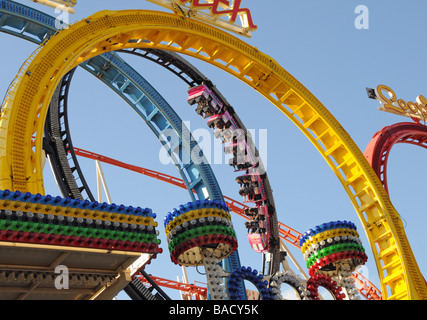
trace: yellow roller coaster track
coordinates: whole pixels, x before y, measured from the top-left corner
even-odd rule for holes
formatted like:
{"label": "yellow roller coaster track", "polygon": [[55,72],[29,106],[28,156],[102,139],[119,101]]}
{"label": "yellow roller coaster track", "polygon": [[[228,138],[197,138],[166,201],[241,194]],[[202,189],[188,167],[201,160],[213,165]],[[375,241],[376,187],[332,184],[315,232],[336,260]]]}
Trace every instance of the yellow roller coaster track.
{"label": "yellow roller coaster track", "polygon": [[[154,48],[172,51],[198,58],[226,71],[258,91],[281,110],[308,138],[322,155],[341,182],[355,208],[369,240],[379,274],[383,299],[427,299],[427,288],[406,236],[400,216],[392,205],[381,183],[360,150],[340,124],[324,106],[298,81],[271,58],[243,41],[216,28],[194,20],[177,15],[153,11],[131,10],[127,11],[102,11],[63,30],[47,41],[21,70],[3,106],[0,125],[0,189],[5,189],[44,193],[42,169],[42,140],[45,117],[51,97],[62,76],[82,62],[94,56],[109,51],[128,48]],[[36,138],[32,144],[33,134]]]}

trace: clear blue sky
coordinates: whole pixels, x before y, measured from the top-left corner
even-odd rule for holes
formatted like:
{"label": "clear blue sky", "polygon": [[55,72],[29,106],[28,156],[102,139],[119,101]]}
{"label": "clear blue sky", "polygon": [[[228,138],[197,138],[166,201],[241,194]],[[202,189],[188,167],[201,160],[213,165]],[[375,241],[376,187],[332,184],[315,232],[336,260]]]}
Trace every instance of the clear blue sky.
{"label": "clear blue sky", "polygon": [[[374,133],[385,126],[410,119],[378,111],[376,101],[367,98],[365,87],[375,87],[380,84],[389,85],[401,99],[412,101],[420,94],[427,95],[425,54],[427,46],[422,36],[427,24],[425,17],[427,4],[424,0],[398,1],[351,0],[347,1],[332,0],[270,1],[243,0],[244,6],[251,9],[255,23],[259,28],[247,42],[273,58],[310,90],[331,111],[363,152]],[[267,129],[268,139],[267,169],[274,193],[279,221],[301,232],[324,222],[341,219],[355,222],[369,256],[368,266],[368,278],[379,287],[377,272],[367,240],[356,213],[338,179],[310,142],[282,113],[257,93],[230,75],[198,61],[190,60],[209,77],[237,111],[248,129]],[[159,160],[160,143],[129,106],[100,82],[83,70],[79,70],[74,77],[70,98],[71,133],[74,146],[96,152],[132,164],[177,176],[178,172],[173,165],[165,166]],[[406,145],[398,145],[393,148],[389,161],[388,177],[391,200],[406,223],[406,232],[423,274],[427,274],[424,228],[427,221],[423,201],[427,194],[425,185],[427,154],[424,149]],[[158,214],[159,230],[164,252],[145,270],[154,275],[174,280],[181,274],[181,268],[170,263],[162,222],[163,216],[173,208],[190,200],[186,191],[125,170],[103,165],[113,202],[150,207]],[[190,121],[192,131],[208,127],[186,102],[186,84],[152,63],[126,55],[125,59],[157,89],[185,121]],[[1,60],[0,90],[5,91],[22,63],[35,48],[34,44],[0,33],[2,43]],[[84,18],[100,10],[140,9],[165,10],[146,1],[125,0],[77,1],[76,14],[70,16],[71,22]],[[260,269],[261,257],[249,248],[242,219],[236,216],[233,221],[238,234],[239,249],[242,265]],[[224,194],[241,201],[233,170],[226,164],[212,165]],[[359,30],[354,27],[357,5],[366,5],[369,10],[369,30]],[[86,178],[95,190],[96,186],[94,162],[80,159]],[[46,192],[55,195],[59,193],[54,182],[46,169]],[[25,0],[20,2],[53,15],[55,10]],[[206,282],[193,268],[190,272],[190,281]],[[301,253],[289,245],[290,252],[304,265]],[[176,292],[167,291],[175,298]]]}

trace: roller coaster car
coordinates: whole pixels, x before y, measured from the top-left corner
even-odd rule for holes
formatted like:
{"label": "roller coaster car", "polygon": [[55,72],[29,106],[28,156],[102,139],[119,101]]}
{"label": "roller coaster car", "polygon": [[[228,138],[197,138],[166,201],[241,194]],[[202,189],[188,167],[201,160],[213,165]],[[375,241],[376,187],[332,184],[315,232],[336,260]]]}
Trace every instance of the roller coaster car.
{"label": "roller coaster car", "polygon": [[245,190],[250,190],[255,187],[257,187],[259,186],[258,181],[252,181],[251,176],[249,175],[246,175],[236,178],[236,182],[240,185],[241,189],[240,189],[242,193],[249,194],[247,193],[250,193]]}
{"label": "roller coaster car", "polygon": [[235,153],[242,154],[246,154],[247,146],[246,141],[241,139],[235,139],[234,141],[227,143],[224,147],[224,151],[226,154]]}
{"label": "roller coaster car", "polygon": [[252,227],[250,230],[248,227],[248,238],[250,245],[255,252],[263,253],[268,252],[269,248],[269,240],[268,242],[270,231],[269,233],[268,223],[269,219],[267,206],[257,206],[258,212],[254,218],[254,220],[250,221],[248,225]]}
{"label": "roller coaster car", "polygon": [[233,167],[235,171],[235,172],[242,171],[248,171],[246,170],[257,168],[259,164],[258,162],[254,163],[246,156],[234,156],[233,158],[229,159],[229,165]]}
{"label": "roller coaster car", "polygon": [[213,115],[214,114],[208,103],[204,101],[200,101],[202,102],[199,102],[195,110],[196,113],[204,119]]}
{"label": "roller coaster car", "polygon": [[223,113],[217,114],[214,115],[210,117],[207,123],[209,128],[215,128],[215,127],[221,130],[224,130],[231,127],[232,125],[232,118],[228,111],[224,111]]}
{"label": "roller coaster car", "polygon": [[244,133],[243,131],[238,129],[236,130],[231,127],[230,127],[226,129],[216,129],[214,132],[214,137],[220,139],[222,139],[222,143],[231,142],[241,140]]}
{"label": "roller coaster car", "polygon": [[189,96],[187,100],[190,105],[197,103],[198,105],[195,110],[198,114],[204,118],[214,115],[218,113],[222,110],[223,106],[222,102],[218,100],[214,93],[204,84],[191,88],[188,92]]}
{"label": "roller coaster car", "polygon": [[256,208],[245,208],[244,211],[245,215],[249,217],[255,217],[258,213],[258,207],[254,207]]}
{"label": "roller coaster car", "polygon": [[244,176],[240,176],[235,179],[238,184],[242,186],[243,184],[250,183],[252,180],[250,175],[242,175]]}
{"label": "roller coaster car", "polygon": [[261,177],[259,173],[252,173],[251,175],[247,175],[251,177],[251,179],[249,183],[243,184],[243,186],[240,190],[241,195],[243,196],[244,200],[245,203],[252,202],[257,202],[264,201],[266,198]]}
{"label": "roller coaster car", "polygon": [[229,164],[234,167],[235,171],[242,171],[256,168],[259,166],[259,162],[257,160],[247,147],[246,140],[241,140],[238,142],[233,142],[226,145],[224,149],[225,153],[228,154],[233,153],[233,158],[229,160]]}
{"label": "roller coaster car", "polygon": [[217,139],[221,139],[222,141],[222,143],[229,141],[230,137],[232,137],[232,133],[233,134],[231,129],[219,130],[221,129],[217,129],[215,130],[214,131],[214,137]]}

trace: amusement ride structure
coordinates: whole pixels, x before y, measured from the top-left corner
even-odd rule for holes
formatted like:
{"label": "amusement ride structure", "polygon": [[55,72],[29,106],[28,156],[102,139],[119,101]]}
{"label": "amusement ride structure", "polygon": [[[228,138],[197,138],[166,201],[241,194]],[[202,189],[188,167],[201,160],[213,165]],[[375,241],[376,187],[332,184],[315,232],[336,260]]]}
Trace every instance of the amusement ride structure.
{"label": "amusement ride structure", "polygon": [[[293,288],[301,300],[320,300],[319,287],[325,287],[336,300],[365,298],[375,300],[427,299],[427,287],[408,242],[401,219],[388,197],[386,168],[389,150],[395,143],[409,143],[425,147],[426,128],[417,122],[427,114],[427,100],[420,96],[417,103],[400,103],[392,96],[384,98],[384,86],[368,90],[370,97],[380,100],[386,109],[397,109],[396,102],[402,108],[394,113],[406,113],[418,123],[403,123],[384,128],[376,134],[363,154],[340,124],[315,96],[270,57],[228,32],[248,37],[256,30],[250,11],[237,0],[232,5],[225,1],[149,0],[174,11],[170,13],[142,10],[102,11],[60,30],[55,25],[55,18],[35,9],[10,0],[0,0],[0,31],[40,45],[23,65],[12,82],[2,104],[0,123],[0,249],[2,253],[0,273],[0,296],[5,299],[113,299],[122,289],[134,300],[170,299],[161,286],[183,291],[187,298],[221,300],[248,300],[245,280],[257,287],[259,299],[282,300],[281,284],[285,283]],[[365,251],[355,224],[350,221],[328,221],[301,233],[280,222],[267,171],[249,132],[238,115],[239,107],[233,107],[210,79],[191,64],[184,56],[199,59],[227,72],[257,91],[286,115],[309,139],[339,179],[355,209],[369,242],[370,252]],[[141,117],[168,152],[180,174],[179,178],[132,165],[73,146],[68,120],[68,94],[76,67],[80,67],[100,80],[125,101]],[[162,218],[148,208],[97,201],[79,165],[78,156],[124,168],[188,190],[191,202],[179,204]],[[223,195],[218,182],[201,149],[177,113],[146,79],[122,58],[126,55],[154,62],[172,73],[189,86],[187,104],[203,119],[230,158],[230,169],[234,174],[243,203]],[[185,267],[204,267],[207,285],[191,285],[146,274],[143,268],[168,250],[172,263]],[[264,258],[261,270],[241,265],[236,234],[232,221],[233,213],[246,219],[247,237],[252,249]],[[288,261],[293,260],[285,248],[285,242],[301,250],[309,275],[298,276],[288,266]],[[47,156],[59,188],[60,196],[45,195],[42,167]],[[355,269],[374,258],[381,286],[377,288]],[[69,268],[68,290],[58,290],[57,276],[53,271],[58,264]],[[168,243],[162,246],[158,237],[160,228],[164,228]],[[58,1],[71,10],[76,1]]]}

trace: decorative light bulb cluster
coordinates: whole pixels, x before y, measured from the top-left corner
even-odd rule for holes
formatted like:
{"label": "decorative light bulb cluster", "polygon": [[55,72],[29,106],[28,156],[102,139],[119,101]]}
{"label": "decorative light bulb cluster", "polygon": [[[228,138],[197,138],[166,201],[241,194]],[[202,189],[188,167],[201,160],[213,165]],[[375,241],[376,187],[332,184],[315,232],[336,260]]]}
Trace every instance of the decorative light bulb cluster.
{"label": "decorative light bulb cluster", "polygon": [[331,276],[337,276],[340,271],[352,272],[357,267],[363,264],[367,261],[367,256],[354,223],[345,221],[332,221],[318,226],[308,231],[301,237],[300,242],[301,250],[304,256],[310,276],[318,274],[325,274]]}
{"label": "decorative light bulb cluster", "polygon": [[220,267],[219,262],[216,258],[212,257],[212,252],[205,250],[203,254],[203,263],[205,267],[206,276],[207,278],[208,286],[212,300],[227,300],[228,297],[226,291],[225,293],[224,278],[225,274],[223,269]]}
{"label": "decorative light bulb cluster", "polygon": [[0,191],[0,241],[8,241],[82,247],[148,253],[155,254],[163,252],[159,246],[160,242],[158,238],[157,223],[153,220],[156,216],[151,209],[121,205],[84,201],[77,199],[54,197],[50,195],[43,196],[39,194],[23,193],[19,191],[12,192],[8,190]]}
{"label": "decorative light bulb cluster", "polygon": [[[54,284],[56,276],[50,272],[29,272],[13,270],[6,270],[8,269],[0,271],[0,281],[5,282],[9,282],[12,284],[17,281],[24,284],[31,285],[35,284],[45,286]],[[70,273],[69,276],[68,282],[70,286],[88,287],[95,286],[101,286],[110,285],[117,281],[116,277],[111,275],[110,276],[104,275],[94,275]]]}
{"label": "decorative light bulb cluster", "polygon": [[197,266],[203,263],[204,256],[202,252],[209,251],[212,258],[219,260],[223,259],[227,257],[237,249],[237,241],[235,232],[232,224],[228,206],[224,202],[213,200],[209,200],[190,202],[168,213],[164,220],[164,225],[166,233],[168,245],[172,262],[184,266]]}
{"label": "decorative light bulb cluster", "polygon": [[287,284],[293,288],[298,295],[301,300],[307,300],[307,295],[306,286],[299,276],[294,274],[289,271],[280,271],[273,275],[270,279],[270,285],[272,292],[274,296],[274,300],[283,300],[281,293],[281,284]]}
{"label": "decorative light bulb cluster", "polygon": [[307,282],[307,292],[308,290],[307,298],[310,300],[319,300],[319,294],[318,290],[319,286],[326,288],[332,294],[336,300],[344,300],[345,296],[341,291],[342,291],[341,287],[337,286],[337,282],[330,277],[323,274],[316,274],[310,278]]}
{"label": "decorative light bulb cluster", "polygon": [[339,284],[337,285],[343,289],[343,293],[346,295],[346,299],[351,300],[359,300],[361,299],[355,285],[354,280],[351,276],[352,276],[352,272],[342,272],[340,276],[333,279]]}
{"label": "decorative light bulb cluster", "polygon": [[228,288],[229,296],[231,300],[244,300],[243,289],[243,281],[245,280],[249,281],[254,284],[259,291],[262,300],[274,300],[274,295],[272,289],[269,285],[268,281],[264,280],[264,276],[256,270],[253,270],[249,267],[241,267],[229,275],[228,282]]}
{"label": "decorative light bulb cluster", "polygon": [[341,300],[345,299],[354,300],[359,299],[353,283],[350,277],[352,272],[358,267],[367,261],[367,256],[354,223],[347,221],[332,221],[315,227],[304,233],[300,240],[301,250],[311,277],[307,282],[307,298],[313,300],[318,300],[318,287],[323,286],[329,290],[336,300]]}

